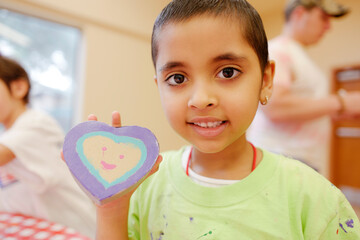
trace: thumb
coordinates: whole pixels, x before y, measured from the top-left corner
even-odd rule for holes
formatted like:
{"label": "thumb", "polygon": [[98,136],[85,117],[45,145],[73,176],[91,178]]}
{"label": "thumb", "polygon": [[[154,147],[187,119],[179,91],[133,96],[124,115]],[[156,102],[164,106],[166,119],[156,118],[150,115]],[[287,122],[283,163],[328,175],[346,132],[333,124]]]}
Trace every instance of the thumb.
{"label": "thumb", "polygon": [[149,172],[148,177],[152,175],[153,174],[158,171],[160,163],[162,162],[163,158],[161,155],[159,155],[153,167]]}
{"label": "thumb", "polygon": [[62,160],[65,161],[63,153],[62,149],[60,155]]}

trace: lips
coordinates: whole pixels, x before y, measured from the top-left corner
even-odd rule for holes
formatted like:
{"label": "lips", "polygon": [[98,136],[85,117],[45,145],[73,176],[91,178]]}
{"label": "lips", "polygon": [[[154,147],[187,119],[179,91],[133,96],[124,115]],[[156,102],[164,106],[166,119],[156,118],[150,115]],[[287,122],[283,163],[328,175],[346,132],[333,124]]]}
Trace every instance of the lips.
{"label": "lips", "polygon": [[198,119],[194,119],[188,123],[196,133],[203,137],[212,138],[217,136],[221,134],[225,129],[228,124],[228,121],[222,121],[217,119],[211,118],[196,118]]}

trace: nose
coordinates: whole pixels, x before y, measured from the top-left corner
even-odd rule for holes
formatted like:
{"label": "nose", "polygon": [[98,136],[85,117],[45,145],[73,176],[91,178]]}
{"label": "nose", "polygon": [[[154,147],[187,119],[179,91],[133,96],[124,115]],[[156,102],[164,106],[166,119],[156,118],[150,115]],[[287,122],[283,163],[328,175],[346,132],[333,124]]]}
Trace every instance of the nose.
{"label": "nose", "polygon": [[215,107],[218,103],[218,101],[215,93],[211,88],[210,86],[206,86],[205,84],[197,85],[199,86],[195,86],[189,99],[188,103],[188,107],[193,109],[202,110],[209,108]]}

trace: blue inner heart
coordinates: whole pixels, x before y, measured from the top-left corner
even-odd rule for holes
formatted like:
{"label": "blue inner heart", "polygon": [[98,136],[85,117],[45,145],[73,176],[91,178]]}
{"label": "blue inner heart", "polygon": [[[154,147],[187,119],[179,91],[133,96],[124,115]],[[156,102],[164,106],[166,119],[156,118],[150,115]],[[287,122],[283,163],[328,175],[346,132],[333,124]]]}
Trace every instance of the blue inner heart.
{"label": "blue inner heart", "polygon": [[[124,136],[118,136],[109,132],[101,131],[96,131],[98,132],[93,132],[85,134],[77,140],[76,145],[76,150],[82,162],[90,172],[105,188],[108,188],[119,183],[126,181],[129,177],[133,175],[138,171],[145,161],[147,157],[147,149],[144,143],[140,140],[132,137]],[[87,158],[84,152],[83,144],[86,139],[95,136],[103,136],[108,138],[112,140],[116,143],[120,143],[133,144],[140,149],[141,153],[141,158],[135,167],[128,171],[124,174],[110,183],[101,176],[99,172],[90,162]]]}

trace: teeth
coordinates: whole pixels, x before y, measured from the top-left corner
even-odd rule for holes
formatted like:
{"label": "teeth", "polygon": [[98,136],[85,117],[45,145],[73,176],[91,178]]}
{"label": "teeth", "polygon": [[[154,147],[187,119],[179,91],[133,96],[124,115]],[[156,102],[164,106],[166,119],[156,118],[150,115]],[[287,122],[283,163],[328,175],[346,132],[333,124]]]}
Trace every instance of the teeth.
{"label": "teeth", "polygon": [[222,124],[222,121],[219,121],[215,122],[207,122],[195,123],[193,124],[204,128],[212,128],[217,127]]}

